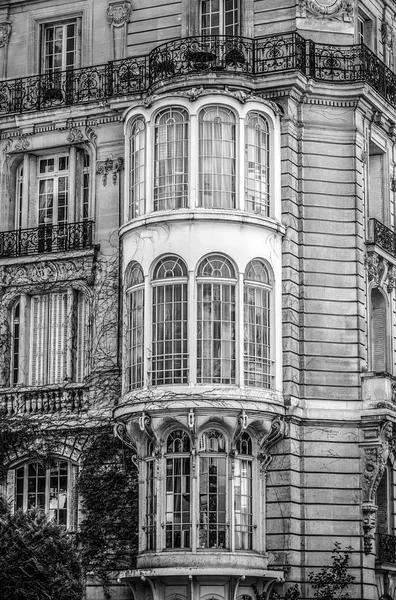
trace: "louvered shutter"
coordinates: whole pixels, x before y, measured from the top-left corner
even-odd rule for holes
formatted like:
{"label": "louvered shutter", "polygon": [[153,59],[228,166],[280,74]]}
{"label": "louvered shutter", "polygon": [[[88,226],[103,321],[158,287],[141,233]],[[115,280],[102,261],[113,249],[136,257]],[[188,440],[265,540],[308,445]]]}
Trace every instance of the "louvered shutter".
{"label": "louvered shutter", "polygon": [[386,307],[383,305],[372,308],[372,351],[373,363],[372,370],[378,373],[386,371]]}
{"label": "louvered shutter", "polygon": [[377,515],[377,532],[387,534],[388,532],[388,474],[386,468],[384,474],[378,486],[376,497],[376,503],[378,508]]}
{"label": "louvered shutter", "polygon": [[7,473],[7,500],[13,514],[15,507],[15,469],[10,469]]}
{"label": "louvered shutter", "polygon": [[384,223],[383,197],[383,155],[379,154],[380,155],[370,155],[369,160],[369,218],[374,218]]}
{"label": "louvered shutter", "polygon": [[82,293],[79,292],[77,302],[77,320],[76,343],[75,370],[75,381],[79,382],[83,381],[85,373],[85,342],[86,334],[85,336],[86,328],[86,306],[85,299]]}
{"label": "louvered shutter", "polygon": [[66,373],[67,337],[67,293],[56,293],[49,296],[49,316],[48,339],[48,383],[60,383],[65,379]]}
{"label": "louvered shutter", "polygon": [[46,330],[48,319],[48,296],[34,296],[32,299],[32,304],[31,329],[32,333],[31,366],[30,380],[32,385],[43,385],[46,381]]}

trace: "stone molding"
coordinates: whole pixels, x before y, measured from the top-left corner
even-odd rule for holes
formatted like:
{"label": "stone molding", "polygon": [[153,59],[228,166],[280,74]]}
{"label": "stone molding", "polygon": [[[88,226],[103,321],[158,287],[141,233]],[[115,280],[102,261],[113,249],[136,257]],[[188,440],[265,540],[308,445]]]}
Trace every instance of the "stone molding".
{"label": "stone molding", "polygon": [[354,9],[353,2],[350,0],[299,0],[298,4],[300,16],[303,17],[318,18],[332,20],[340,20],[348,22],[352,21]]}
{"label": "stone molding", "polygon": [[391,293],[395,286],[396,272],[396,267],[388,262],[387,260],[379,255],[375,252],[371,252],[366,258],[365,264],[369,281],[372,285],[373,288],[380,288],[384,291]]}
{"label": "stone molding", "polygon": [[132,7],[130,1],[117,1],[113,2],[110,2],[106,12],[108,22],[110,26],[115,27],[121,27],[128,23],[130,19],[132,12]]}
{"label": "stone molding", "polygon": [[100,161],[96,161],[96,173],[102,175],[102,183],[104,187],[107,185],[107,178],[109,173],[112,173],[112,177],[113,185],[116,185],[117,181],[117,175],[124,167],[124,159],[121,157],[114,159],[107,159]]}

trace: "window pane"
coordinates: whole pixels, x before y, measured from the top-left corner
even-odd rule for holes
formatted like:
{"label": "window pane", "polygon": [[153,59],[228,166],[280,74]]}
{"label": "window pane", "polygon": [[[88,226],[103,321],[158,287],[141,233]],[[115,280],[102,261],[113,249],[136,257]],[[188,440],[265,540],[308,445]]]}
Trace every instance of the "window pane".
{"label": "window pane", "polygon": [[252,465],[250,460],[240,459],[235,459],[234,484],[234,492],[235,502],[234,506],[235,526],[235,545],[236,549],[248,550],[252,549],[252,535],[253,531],[252,524]]}
{"label": "window pane", "polygon": [[269,166],[268,143],[268,128],[266,120],[260,115],[256,113],[250,113],[247,119],[245,130],[245,199],[247,211],[268,216],[269,214]]}
{"label": "window pane", "polygon": [[145,210],[145,141],[146,135],[144,119],[138,118],[135,122],[132,128],[130,140],[130,191],[129,214],[129,220],[144,214]]}
{"label": "window pane", "polygon": [[226,531],[226,456],[208,456],[200,455],[200,479],[199,502],[199,525],[198,546],[201,548],[223,548],[227,546]]}
{"label": "window pane", "polygon": [[146,490],[146,526],[145,530],[146,534],[146,546],[149,551],[155,549],[156,525],[156,505],[155,482],[155,465],[154,460],[150,460],[145,464],[147,465]]}

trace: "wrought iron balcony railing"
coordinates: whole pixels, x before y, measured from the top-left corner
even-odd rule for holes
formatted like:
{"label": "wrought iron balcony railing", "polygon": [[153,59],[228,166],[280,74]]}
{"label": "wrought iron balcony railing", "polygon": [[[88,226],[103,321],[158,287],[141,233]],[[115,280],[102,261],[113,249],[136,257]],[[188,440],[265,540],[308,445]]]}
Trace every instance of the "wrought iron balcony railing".
{"label": "wrought iron balcony railing", "polygon": [[41,225],[35,228],[23,229],[19,229],[10,231],[0,232],[0,257],[11,257],[26,256],[44,253],[64,252],[66,251],[83,249],[92,247],[92,241],[93,221],[83,221],[81,222],[60,224],[56,225]]}
{"label": "wrought iron balcony railing", "polygon": [[189,74],[206,73],[239,73],[254,77],[283,72],[296,71],[320,81],[339,82],[367,82],[392,105],[396,108],[396,75],[364,44],[347,46],[319,44],[307,39],[296,33],[284,33],[252,39],[235,36],[200,36],[178,39],[155,48],[146,56],[128,58],[100,65],[4,81],[0,82],[0,114],[38,110],[104,100],[145,91],[158,82]]}
{"label": "wrought iron balcony railing", "polygon": [[372,242],[391,255],[396,257],[396,234],[390,229],[376,219],[370,219],[370,238],[369,242]]}
{"label": "wrought iron balcony railing", "polygon": [[376,560],[380,562],[387,563],[391,563],[396,564],[396,536],[392,535],[384,534],[377,534]]}
{"label": "wrought iron balcony railing", "polygon": [[88,390],[81,385],[75,384],[71,384],[67,387],[63,388],[57,388],[53,386],[48,388],[36,389],[29,388],[17,390],[0,391],[0,413],[7,416],[29,414],[46,414],[55,413],[63,411],[73,412],[77,412],[88,408]]}

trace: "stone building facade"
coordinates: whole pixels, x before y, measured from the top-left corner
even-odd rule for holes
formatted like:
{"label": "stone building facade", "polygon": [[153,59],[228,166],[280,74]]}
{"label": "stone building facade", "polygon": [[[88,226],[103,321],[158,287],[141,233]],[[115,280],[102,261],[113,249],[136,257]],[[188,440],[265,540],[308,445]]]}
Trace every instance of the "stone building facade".
{"label": "stone building facade", "polygon": [[[307,573],[329,564],[335,542],[351,549],[352,597],[370,600],[396,599],[395,475],[396,331],[395,279],[396,107],[395,40],[396,6],[387,0],[70,0],[7,0],[0,5],[0,405],[3,423],[19,414],[64,432],[49,468],[14,448],[6,455],[4,491],[15,508],[42,507],[65,528],[78,531],[82,502],[73,492],[82,455],[101,420],[112,420],[115,433],[132,452],[139,472],[139,545],[136,566],[120,571],[112,588],[113,598],[143,600],[254,600],[256,588],[263,599],[299,583],[302,598],[313,598]],[[87,599],[103,598],[103,589],[88,578]]]}

